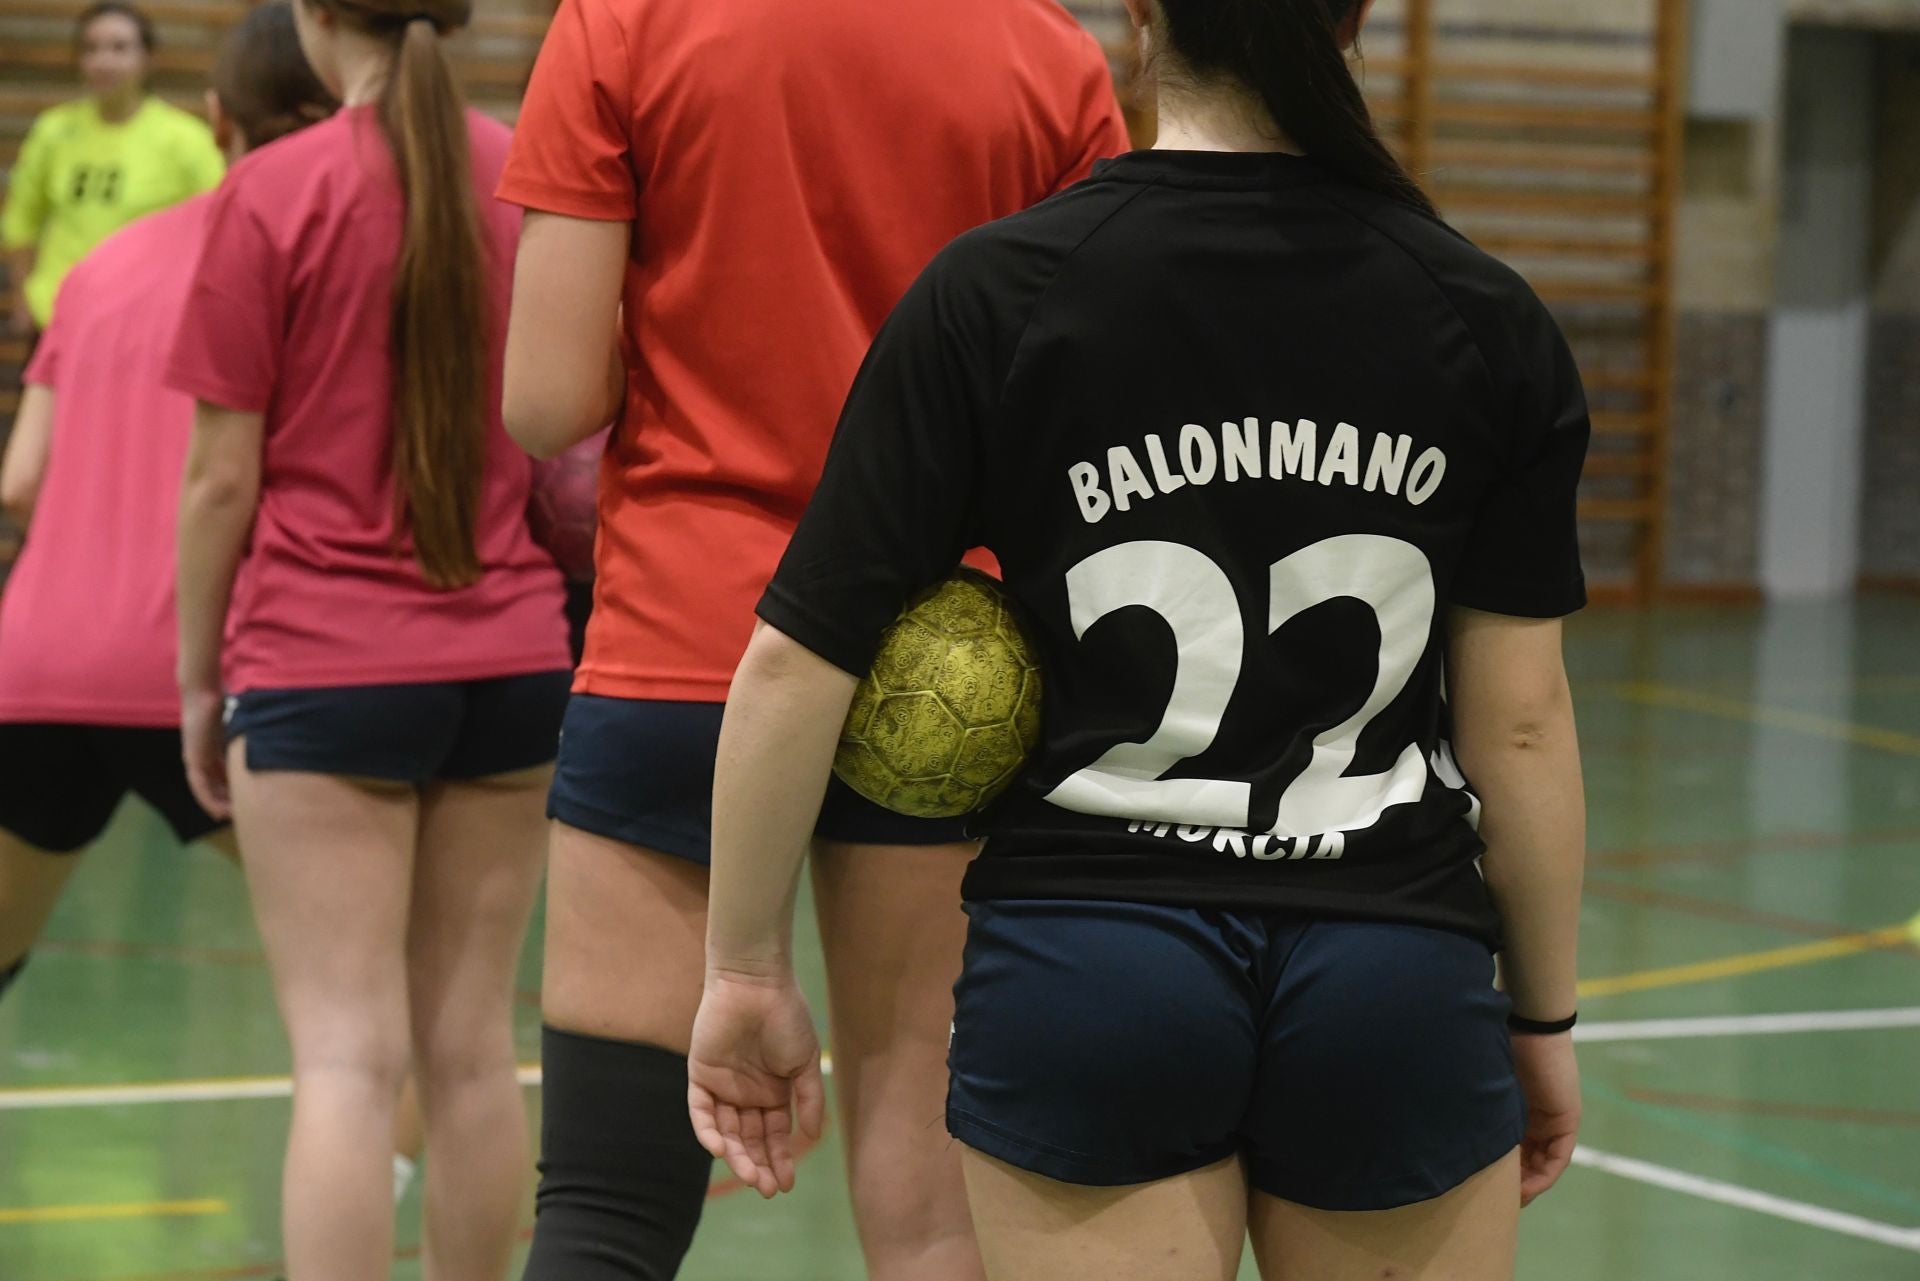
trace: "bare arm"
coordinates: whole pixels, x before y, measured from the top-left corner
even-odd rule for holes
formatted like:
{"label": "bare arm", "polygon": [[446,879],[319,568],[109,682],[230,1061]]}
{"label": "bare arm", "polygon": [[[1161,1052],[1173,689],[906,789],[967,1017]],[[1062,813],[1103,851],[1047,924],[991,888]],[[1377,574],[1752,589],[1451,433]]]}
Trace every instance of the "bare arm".
{"label": "bare arm", "polygon": [[1457,609],[1451,623],[1448,683],[1456,755],[1484,808],[1479,832],[1488,846],[1481,865],[1502,918],[1507,943],[1502,973],[1518,1014],[1536,1020],[1557,1020],[1574,1012],[1580,895],[1585,849],[1585,809],[1572,704],[1562,659],[1560,621],[1513,618]]}
{"label": "bare arm", "polygon": [[[1450,621],[1448,679],[1457,759],[1484,805],[1479,831],[1487,846],[1481,865],[1507,940],[1502,973],[1517,1015],[1545,1023],[1562,1019],[1575,1012],[1580,895],[1584,860],[1584,800],[1572,705],[1562,658],[1560,621],[1513,618],[1457,608]],[[1527,1103],[1527,1128],[1521,1145],[1523,1205],[1550,1189],[1572,1160],[1581,1114],[1578,1069],[1570,1031],[1552,1035],[1516,1033],[1511,1037],[1515,1069]]]}
{"label": "bare arm", "polygon": [[714,796],[713,863],[708,940],[709,968],[727,973],[784,975],[791,971],[791,925],[798,875],[828,782],[834,752],[857,681],[773,627],[759,623],[732,684],[720,737]]}
{"label": "bare arm", "polygon": [[826,787],[833,754],[857,681],[764,622],[757,627],[730,691],[719,746],[715,787],[707,978],[689,1055],[689,1105],[696,1134],[704,1146],[765,1197],[794,1186],[791,1127],[818,1136],[824,1107],[819,1045],[792,970],[792,920],[799,873]]}
{"label": "bare arm", "polygon": [[535,457],[551,458],[617,419],[625,399],[625,372],[618,343],[619,307],[629,248],[630,224],[528,212],[524,222],[516,262],[513,296],[507,338],[503,415],[508,432]]}
{"label": "bare arm", "polygon": [[0,505],[23,531],[28,527],[43,482],[50,457],[55,403],[53,391],[49,387],[31,383],[25,386],[0,468]]}
{"label": "bare arm", "polygon": [[222,641],[231,593],[259,502],[264,415],[199,403],[184,475],[178,518],[178,679],[182,696],[182,730],[190,781],[203,806],[219,817],[228,809],[220,710],[223,697],[220,664]]}
{"label": "bare arm", "polygon": [[178,676],[183,689],[219,689],[221,640],[232,587],[259,501],[264,415],[229,410],[202,402],[198,408],[183,480],[178,527],[180,646]]}

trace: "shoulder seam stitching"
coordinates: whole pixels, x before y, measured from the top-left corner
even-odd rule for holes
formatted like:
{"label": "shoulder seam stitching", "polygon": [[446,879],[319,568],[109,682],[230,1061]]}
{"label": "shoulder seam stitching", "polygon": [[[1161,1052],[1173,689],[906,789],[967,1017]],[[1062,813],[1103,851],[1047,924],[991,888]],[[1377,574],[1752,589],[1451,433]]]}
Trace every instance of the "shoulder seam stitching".
{"label": "shoulder seam stitching", "polygon": [[[1396,248],[1420,270],[1467,333],[1483,373],[1491,402],[1496,385],[1481,337],[1428,265],[1402,239],[1373,220],[1330,194],[1320,184],[1309,188],[1315,196],[1351,219],[1364,225]],[[1482,252],[1456,230],[1441,221],[1442,229]]]}
{"label": "shoulder seam stitching", "polygon": [[1116,217],[1152,188],[1150,184],[1142,184],[1138,189],[1106,213],[1093,227],[1089,228],[1058,261],[1044,286],[1037,294],[1028,310],[995,398],[994,411],[996,419],[1002,415],[1007,400],[1007,390],[1024,349],[1035,318],[1073,258]]}

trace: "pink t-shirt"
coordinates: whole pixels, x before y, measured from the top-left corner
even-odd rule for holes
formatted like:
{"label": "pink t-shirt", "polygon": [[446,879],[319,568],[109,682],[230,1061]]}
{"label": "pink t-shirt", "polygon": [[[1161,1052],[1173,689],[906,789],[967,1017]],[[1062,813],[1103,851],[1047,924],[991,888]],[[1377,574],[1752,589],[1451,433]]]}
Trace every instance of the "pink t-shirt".
{"label": "pink t-shirt", "polygon": [[475,112],[468,115],[474,182],[492,258],[485,266],[488,298],[501,322],[487,351],[473,353],[488,373],[489,439],[476,539],[483,574],[471,587],[446,592],[426,584],[396,519],[391,452],[389,317],[404,209],[389,151],[371,109],[356,107],[252,154],[235,165],[213,203],[205,246],[186,304],[169,368],[170,385],[208,403],[266,415],[261,499],[253,533],[232,597],[223,665],[228,691],[479,679],[569,667],[560,575],[550,556],[530,538],[526,517],[532,463],[505,433],[498,418],[504,329],[520,212],[492,198],[509,145],[509,130]]}
{"label": "pink t-shirt", "polygon": [[53,391],[55,411],[51,453],[25,547],[0,598],[0,720],[156,727],[178,725],[179,700],[175,682],[174,551],[179,482],[192,425],[194,402],[162,385],[172,334],[189,286],[213,197],[208,194],[141,219],[99,244],[64,280],[54,318],[26,372],[26,381]]}

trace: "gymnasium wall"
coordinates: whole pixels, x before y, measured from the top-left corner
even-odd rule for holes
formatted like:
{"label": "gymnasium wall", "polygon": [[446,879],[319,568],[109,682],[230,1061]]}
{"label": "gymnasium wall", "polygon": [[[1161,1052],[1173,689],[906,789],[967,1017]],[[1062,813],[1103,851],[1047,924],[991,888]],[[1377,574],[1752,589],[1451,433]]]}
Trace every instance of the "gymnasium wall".
{"label": "gymnasium wall", "polygon": [[[1678,219],[1676,381],[1667,554],[1667,582],[1683,590],[1747,590],[1758,584],[1764,417],[1768,382],[1768,312],[1772,302],[1780,191],[1777,83],[1758,93],[1744,79],[1751,73],[1737,64],[1722,69],[1735,82],[1722,97],[1763,99],[1765,108],[1747,116],[1690,116],[1686,128],[1686,155]],[[1729,22],[1780,21],[1782,4],[1734,0],[1729,7],[1749,10]],[[1696,39],[1713,34],[1696,20]]]}
{"label": "gymnasium wall", "polygon": [[1920,30],[1881,40],[1877,49],[1876,178],[1871,249],[1872,296],[1869,334],[1861,572],[1864,580],[1912,585],[1920,582]]}
{"label": "gymnasium wall", "polygon": [[[10,168],[29,126],[41,110],[76,95],[71,43],[73,20],[90,0],[0,0],[0,174]],[[553,8],[553,0],[480,0],[473,28],[455,41],[464,83],[477,106],[510,121],[534,55]],[[234,18],[250,7],[247,0],[138,0],[154,19],[161,45],[154,59],[153,89],[178,106],[198,111],[221,39]],[[22,344],[0,333],[0,443],[4,442],[18,398]],[[18,548],[17,534],[0,515],[0,579]]]}
{"label": "gymnasium wall", "polygon": [[1920,0],[1789,0],[1791,13],[1795,20],[1859,28],[1875,28],[1889,30],[1908,30],[1920,24]]}
{"label": "gymnasium wall", "polygon": [[[1748,87],[1762,105],[1747,114],[1689,117],[1679,224],[1675,418],[1672,440],[1666,582],[1683,593],[1751,590],[1761,582],[1772,314],[1776,306],[1783,187],[1781,168],[1787,107],[1783,57],[1759,63],[1773,72],[1770,83]],[[1778,23],[1782,43],[1791,32],[1830,27],[1856,30],[1873,48],[1872,107],[1874,218],[1860,487],[1859,576],[1868,583],[1920,584],[1920,164],[1920,0],[1719,0],[1738,23]],[[1817,434],[1822,423],[1782,425]]]}
{"label": "gymnasium wall", "polygon": [[[1776,140],[1767,129],[1718,129],[1689,120],[1675,220],[1673,415],[1668,447],[1662,583],[1685,591],[1742,592],[1756,583],[1762,415],[1765,393],[1766,313],[1771,297],[1771,241],[1775,191],[1772,156]],[[1441,23],[1563,30],[1595,68],[1646,60],[1658,17],[1655,0],[1433,0]]]}
{"label": "gymnasium wall", "polygon": [[[1781,301],[1779,255],[1783,202],[1792,202],[1781,172],[1787,110],[1783,46],[1794,32],[1849,30],[1871,49],[1868,177],[1873,185],[1873,231],[1867,277],[1864,429],[1858,452],[1858,577],[1866,584],[1920,586],[1920,162],[1920,0],[1692,0],[1696,11],[1719,6],[1741,37],[1772,23],[1773,57],[1749,58],[1736,46],[1729,68],[1755,108],[1742,113],[1690,112],[1678,223],[1675,407],[1671,447],[1665,583],[1682,594],[1747,593],[1762,583],[1766,519],[1766,448],[1770,413],[1789,411],[1769,406],[1774,317]],[[1571,7],[1578,21],[1637,20],[1645,7],[1636,0],[1595,0]],[[1773,425],[1777,442],[1784,432],[1823,441],[1830,424],[1811,416]],[[1437,0],[1444,13],[1471,0]]]}
{"label": "gymnasium wall", "polygon": [[[1677,231],[1675,408],[1666,527],[1665,581],[1683,591],[1749,591],[1759,583],[1769,335],[1779,229],[1782,94],[1777,90],[1744,119],[1689,119]],[[1920,77],[1920,33],[1920,0],[1728,0],[1744,19],[1854,24],[1881,29],[1877,108],[1880,185],[1875,205],[1874,275],[1860,560],[1865,577],[1920,580],[1920,233]],[[1431,0],[1451,56],[1524,57],[1529,41],[1576,32],[1580,56],[1598,69],[1645,62],[1657,0]],[[9,164],[33,112],[68,92],[67,29],[82,0],[7,0],[0,8],[0,167]],[[509,119],[551,0],[484,0],[482,22],[461,44],[469,83],[479,103]],[[180,102],[194,100],[222,27],[207,15],[244,8],[240,0],[156,0],[164,39],[158,87]],[[1120,56],[1129,42],[1121,0],[1068,0],[1067,7]],[[1403,52],[1404,0],[1380,0],[1366,51],[1384,65]],[[12,345],[0,342],[0,425],[10,416],[16,384]],[[1369,90],[1388,98],[1399,88],[1392,76],[1374,73]],[[8,556],[6,532],[0,529],[0,562]]]}

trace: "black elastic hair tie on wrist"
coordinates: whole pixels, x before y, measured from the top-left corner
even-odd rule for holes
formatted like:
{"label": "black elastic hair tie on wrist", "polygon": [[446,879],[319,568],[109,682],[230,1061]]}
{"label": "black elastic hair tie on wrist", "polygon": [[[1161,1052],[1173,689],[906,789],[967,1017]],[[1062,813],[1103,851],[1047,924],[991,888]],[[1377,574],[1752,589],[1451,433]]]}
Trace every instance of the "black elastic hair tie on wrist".
{"label": "black elastic hair tie on wrist", "polygon": [[1569,1031],[1575,1026],[1578,1017],[1577,1012],[1561,1020],[1549,1021],[1534,1020],[1511,1014],[1506,1018],[1507,1025],[1511,1031],[1531,1035],[1553,1035]]}

